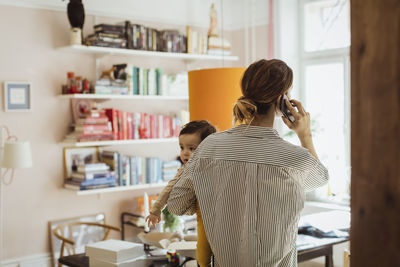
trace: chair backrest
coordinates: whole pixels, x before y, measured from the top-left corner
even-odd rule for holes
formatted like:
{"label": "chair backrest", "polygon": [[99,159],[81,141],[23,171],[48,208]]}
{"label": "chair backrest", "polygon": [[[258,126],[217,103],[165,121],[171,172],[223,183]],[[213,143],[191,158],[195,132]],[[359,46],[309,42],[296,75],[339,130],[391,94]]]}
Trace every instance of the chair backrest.
{"label": "chair backrest", "polygon": [[[69,222],[57,225],[56,227],[52,229],[52,233],[56,239],[60,240],[61,243],[59,257],[80,253],[82,253],[85,245],[91,243],[107,239],[111,230],[114,230],[120,232],[120,228],[102,223],[102,222],[75,221],[74,221]],[[76,250],[78,245],[78,249],[81,251]]]}

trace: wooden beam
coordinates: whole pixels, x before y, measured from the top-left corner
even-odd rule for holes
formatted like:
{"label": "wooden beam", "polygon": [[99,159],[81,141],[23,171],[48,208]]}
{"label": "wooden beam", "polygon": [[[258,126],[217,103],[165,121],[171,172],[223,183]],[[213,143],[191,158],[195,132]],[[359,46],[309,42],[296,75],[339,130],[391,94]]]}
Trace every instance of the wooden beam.
{"label": "wooden beam", "polygon": [[351,0],[351,153],[352,171],[351,194],[351,267],[372,267],[400,266],[400,0]]}

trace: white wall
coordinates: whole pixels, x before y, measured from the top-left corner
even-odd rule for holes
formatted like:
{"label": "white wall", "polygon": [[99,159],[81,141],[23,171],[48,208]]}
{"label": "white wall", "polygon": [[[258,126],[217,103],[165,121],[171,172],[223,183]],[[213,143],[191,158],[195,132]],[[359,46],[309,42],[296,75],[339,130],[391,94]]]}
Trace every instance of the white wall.
{"label": "white wall", "polygon": [[[190,25],[200,27],[209,27],[209,8],[213,2],[219,14],[219,19],[223,24],[224,29],[229,30],[236,30],[245,28],[245,20],[244,11],[246,7],[254,6],[251,18],[257,26],[268,24],[268,0],[175,0],[112,0],[83,0],[86,15],[108,16],[116,18],[131,19],[138,21],[143,21],[181,25]],[[15,6],[65,11],[69,0],[0,0],[0,5],[10,5]]]}

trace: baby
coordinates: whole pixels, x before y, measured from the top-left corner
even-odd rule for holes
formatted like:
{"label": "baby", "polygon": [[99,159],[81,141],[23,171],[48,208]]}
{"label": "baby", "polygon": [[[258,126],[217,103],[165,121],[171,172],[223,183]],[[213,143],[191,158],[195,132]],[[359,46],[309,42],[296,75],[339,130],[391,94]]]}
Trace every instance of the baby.
{"label": "baby", "polygon": [[[179,135],[180,154],[180,158],[184,165],[186,164],[200,143],[209,135],[216,132],[216,128],[207,121],[203,120],[192,121],[184,125]],[[200,266],[210,266],[211,258],[211,249],[207,240],[202,219],[201,216],[199,207],[197,202],[196,212],[197,218],[197,260]],[[149,226],[151,222],[154,226],[161,221],[161,211],[166,204],[170,193],[173,187],[179,179],[184,167],[183,165],[178,171],[176,175],[162,191],[150,210],[150,215],[145,219]]]}

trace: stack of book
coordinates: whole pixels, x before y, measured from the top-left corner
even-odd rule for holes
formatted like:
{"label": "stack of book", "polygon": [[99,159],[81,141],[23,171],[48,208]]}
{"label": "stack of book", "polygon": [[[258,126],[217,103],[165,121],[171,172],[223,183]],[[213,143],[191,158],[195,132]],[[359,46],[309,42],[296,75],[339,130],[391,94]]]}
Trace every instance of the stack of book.
{"label": "stack of book", "polygon": [[172,179],[176,176],[178,170],[182,165],[182,163],[181,162],[177,160],[172,160],[174,161],[164,161],[162,167],[162,173],[163,179],[164,181],[168,181]]}
{"label": "stack of book", "polygon": [[65,180],[64,187],[68,189],[79,190],[86,190],[102,188],[111,187],[116,186],[116,181],[115,172],[109,170],[109,166],[104,163],[93,163],[91,164],[79,165],[76,171],[73,171],[70,178]]}
{"label": "stack of book", "polygon": [[126,80],[116,79],[117,80],[105,79],[101,79],[96,81],[94,89],[94,93],[97,94],[110,94],[125,95],[129,94],[129,88],[127,84]]}
{"label": "stack of book", "polygon": [[84,43],[89,46],[99,46],[103,47],[122,48],[126,48],[127,42],[125,36],[125,27],[118,25],[103,24],[99,24],[94,26],[94,33],[86,37]]}
{"label": "stack of book", "polygon": [[126,241],[110,239],[106,240],[97,242],[87,245],[86,244],[85,253],[89,258],[89,266],[104,267],[119,267],[138,266],[142,266],[143,262],[134,263],[144,257],[143,244],[135,243]]}
{"label": "stack of book", "polygon": [[67,141],[80,142],[88,141],[111,140],[115,139],[109,119],[106,115],[105,110],[90,110],[89,112],[81,117],[77,118],[73,126],[74,129],[72,133],[66,136]]}

